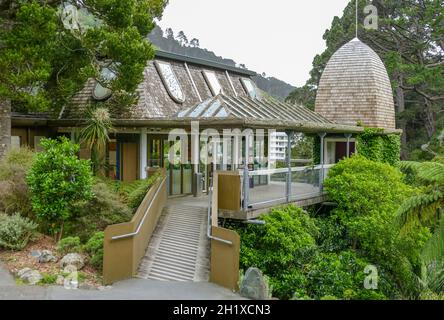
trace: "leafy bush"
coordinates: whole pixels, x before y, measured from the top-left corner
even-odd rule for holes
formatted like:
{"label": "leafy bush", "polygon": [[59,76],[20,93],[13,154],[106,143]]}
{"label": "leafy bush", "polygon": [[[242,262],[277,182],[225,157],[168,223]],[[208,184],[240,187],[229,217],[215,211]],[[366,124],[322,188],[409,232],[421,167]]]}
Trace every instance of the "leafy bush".
{"label": "leafy bush", "polygon": [[57,280],[57,275],[51,274],[44,274],[43,273],[42,278],[39,282],[39,284],[50,285],[55,284]]}
{"label": "leafy bush", "polygon": [[101,270],[103,266],[103,250],[104,236],[104,232],[98,232],[93,235],[83,247],[86,252],[90,255],[90,259],[89,261],[91,265],[92,265],[99,270]]}
{"label": "leafy bush", "polygon": [[318,230],[312,218],[300,208],[291,205],[289,206],[272,209],[271,213],[260,217],[265,221],[265,225],[252,225],[240,226],[237,228],[242,240],[241,244],[240,265],[245,270],[251,267],[257,267],[265,274],[270,277],[270,282],[274,295],[280,298],[290,298],[298,286],[304,282],[304,278],[293,270],[294,267],[301,264],[311,256],[316,244],[314,239],[318,234]]}
{"label": "leafy bush", "polygon": [[391,278],[392,283],[396,284],[400,295],[417,295],[415,270],[419,267],[418,259],[421,248],[430,235],[428,228],[418,227],[407,234],[400,234],[396,221],[396,212],[405,199],[413,193],[413,189],[403,183],[403,174],[397,169],[387,164],[372,161],[360,156],[355,156],[339,163],[330,170],[328,179],[324,182],[330,198],[339,205],[331,212],[346,229],[347,235],[352,241],[352,249],[360,250],[365,257],[376,265]]}
{"label": "leafy bush", "polygon": [[39,220],[46,224],[45,227],[51,232],[58,235],[60,240],[65,221],[72,219],[72,208],[76,202],[89,200],[92,196],[91,188],[92,182],[92,176],[89,161],[81,160],[76,156],[79,151],[79,146],[70,142],[66,137],[61,137],[57,140],[47,139],[41,139],[41,145],[44,151],[37,154],[36,159],[32,166],[27,178],[28,183],[32,197],[32,206]]}
{"label": "leafy bush", "polygon": [[132,216],[132,212],[128,206],[121,201],[117,192],[113,191],[111,186],[105,181],[99,180],[97,179],[92,187],[93,198],[87,202],[78,203],[74,206],[73,211],[77,218],[73,221],[67,223],[65,227],[65,234],[80,237],[81,241],[86,242],[95,232],[104,230],[109,225],[127,222],[131,220]]}
{"label": "leafy bush", "polygon": [[330,253],[323,253],[316,256],[308,267],[306,291],[309,296],[318,299],[324,299],[327,297],[335,297],[341,299],[386,299],[385,295],[379,291],[370,290],[364,289],[365,267],[369,264],[360,258],[353,251],[345,251],[338,254]]}
{"label": "leafy bush", "polygon": [[395,134],[387,135],[381,134],[383,130],[381,129],[370,128],[366,128],[364,132],[359,135],[357,139],[358,141],[357,148],[360,155],[370,160],[376,161],[389,164],[393,166],[397,164],[400,160],[401,143],[400,136]]}
{"label": "leafy bush", "polygon": [[131,191],[128,195],[128,206],[131,208],[136,209],[139,207],[151,186],[157,181],[160,175],[156,173],[156,174],[145,180],[140,180],[138,181],[135,189]]}
{"label": "leafy bush", "polygon": [[81,245],[80,238],[78,237],[68,237],[61,239],[57,244],[57,250],[60,254],[64,255],[70,253],[77,253],[81,251]]}
{"label": "leafy bush", "polygon": [[11,215],[0,214],[0,247],[11,250],[21,250],[25,248],[28,243],[33,237],[38,226],[27,218],[23,217],[18,213]]}
{"label": "leafy bush", "polygon": [[18,149],[10,149],[5,156],[0,162],[0,211],[8,213],[21,212],[21,214],[28,217],[32,217],[32,207],[28,192],[28,186],[26,182],[26,174],[31,167],[34,160],[34,154],[29,148],[20,148]]}

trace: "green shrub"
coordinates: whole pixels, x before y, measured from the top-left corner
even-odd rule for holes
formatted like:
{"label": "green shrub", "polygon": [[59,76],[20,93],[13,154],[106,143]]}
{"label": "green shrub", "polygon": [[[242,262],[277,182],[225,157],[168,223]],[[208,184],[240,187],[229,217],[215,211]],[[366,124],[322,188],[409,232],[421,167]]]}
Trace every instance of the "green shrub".
{"label": "green shrub", "polygon": [[79,237],[68,237],[61,239],[57,244],[57,250],[60,254],[64,255],[70,253],[77,253],[81,251],[81,242]]}
{"label": "green shrub", "polygon": [[147,193],[151,186],[158,180],[159,176],[157,173],[145,180],[141,180],[137,182],[137,187],[132,191],[128,194],[128,206],[133,209],[137,209],[140,205]]}
{"label": "green shrub", "polygon": [[57,279],[57,275],[49,274],[44,274],[43,273],[42,278],[39,283],[40,284],[47,285],[51,285],[56,283]]}
{"label": "green shrub", "polygon": [[303,258],[305,252],[315,246],[315,238],[318,234],[318,230],[312,218],[300,208],[291,205],[289,206],[272,209],[270,214],[262,216],[261,219],[265,221],[265,225],[252,225],[250,224],[243,228],[239,229],[242,240],[241,253],[241,266],[245,269],[252,267],[257,267],[270,277],[281,273],[283,267],[294,261],[295,257],[299,258]]}
{"label": "green shrub", "polygon": [[357,148],[360,155],[370,160],[376,161],[389,164],[393,166],[397,164],[400,160],[401,144],[400,135],[393,134],[387,135],[382,134],[383,129],[370,128],[366,128],[364,132],[358,135],[357,140]]}
{"label": "green shrub", "polygon": [[57,235],[60,240],[65,221],[68,221],[73,218],[73,208],[75,203],[79,201],[86,201],[92,198],[91,186],[92,184],[92,176],[89,161],[79,159],[77,155],[79,151],[79,146],[70,142],[66,137],[61,137],[57,140],[47,139],[42,139],[40,143],[44,151],[37,154],[36,159],[28,175],[27,180],[30,189],[33,209],[37,215],[38,219],[45,224],[45,228],[50,232]]}
{"label": "green shrub", "polygon": [[316,256],[308,267],[306,291],[309,296],[319,300],[329,296],[341,299],[386,299],[385,295],[381,292],[376,290],[368,290],[364,288],[365,268],[369,263],[359,258],[353,251],[345,251],[338,254],[332,253],[322,253]]}
{"label": "green shrub", "polygon": [[23,217],[18,213],[11,215],[0,214],[0,247],[11,250],[21,250],[25,248],[28,243],[33,237],[38,226],[27,218]]}
{"label": "green shrub", "polygon": [[261,219],[265,221],[265,225],[249,225],[236,227],[241,237],[241,244],[240,265],[242,269],[246,270],[251,267],[256,267],[269,277],[274,296],[283,299],[288,299],[292,297],[295,291],[300,285],[304,283],[304,278],[295,268],[303,264],[312,255],[316,245],[315,239],[318,235],[318,230],[312,218],[300,208],[292,205],[288,206],[276,208],[271,210],[270,214],[262,216]]}
{"label": "green shrub", "polygon": [[21,212],[22,216],[32,217],[32,207],[28,192],[28,186],[26,182],[26,176],[28,171],[31,167],[34,160],[34,154],[29,148],[20,148],[18,149],[10,149],[5,156],[0,162],[0,211],[8,213]]}
{"label": "green shrub", "polygon": [[398,225],[396,223],[396,213],[399,207],[408,196],[415,191],[403,182],[404,177],[398,169],[387,164],[372,161],[360,156],[353,156],[352,158],[344,160],[339,163],[330,170],[328,178],[325,182],[325,187],[332,201],[336,202],[339,206],[331,212],[346,229],[347,235],[352,241],[352,249],[359,250],[366,259],[377,265],[396,286],[389,294],[406,296],[417,295],[415,270],[419,267],[418,260],[419,253],[429,235],[427,228],[419,227],[407,234],[400,234]]}
{"label": "green shrub", "polygon": [[72,210],[77,218],[73,221],[67,223],[65,227],[65,235],[78,236],[82,242],[86,242],[95,232],[104,230],[109,225],[127,222],[130,221],[133,215],[131,209],[121,201],[117,191],[113,190],[111,185],[107,184],[107,182],[97,179],[92,187],[93,198],[87,202],[77,203]]}
{"label": "green shrub", "polygon": [[83,248],[90,256],[90,261],[89,259],[90,264],[96,268],[96,269],[101,270],[103,266],[103,250],[104,236],[104,232],[97,232],[92,236],[84,246]]}

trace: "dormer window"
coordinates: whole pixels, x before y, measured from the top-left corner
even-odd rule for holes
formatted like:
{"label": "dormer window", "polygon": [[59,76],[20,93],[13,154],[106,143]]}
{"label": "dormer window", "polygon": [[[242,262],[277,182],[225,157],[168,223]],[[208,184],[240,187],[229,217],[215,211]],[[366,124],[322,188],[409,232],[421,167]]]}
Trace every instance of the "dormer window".
{"label": "dormer window", "polygon": [[107,83],[107,84],[116,78],[116,73],[109,67],[111,66],[108,66],[101,69],[99,80],[98,78],[92,94],[94,99],[99,100],[105,100],[109,98],[112,94],[112,90],[107,87],[105,83]]}
{"label": "dormer window", "polygon": [[154,63],[157,70],[168,93],[173,100],[178,103],[182,103],[185,101],[185,97],[184,93],[176,76],[170,64],[166,62],[160,61],[155,61]]}
{"label": "dormer window", "polygon": [[223,92],[222,89],[222,87],[219,82],[216,76],[215,72],[209,71],[203,71],[203,75],[208,85],[213,96],[217,96],[219,94]]}
{"label": "dormer window", "polygon": [[244,78],[242,78],[241,81],[243,87],[246,92],[250,97],[250,98],[254,99],[258,98],[258,96],[256,88],[252,80]]}

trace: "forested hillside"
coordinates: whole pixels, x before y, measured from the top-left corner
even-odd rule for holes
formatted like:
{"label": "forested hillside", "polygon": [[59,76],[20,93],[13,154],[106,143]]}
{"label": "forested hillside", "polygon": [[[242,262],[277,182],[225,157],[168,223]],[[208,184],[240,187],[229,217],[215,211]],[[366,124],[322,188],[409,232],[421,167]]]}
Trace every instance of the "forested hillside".
{"label": "forested hillside", "polygon": [[[178,32],[176,35],[171,28],[167,28],[164,33],[160,27],[156,26],[149,36],[150,41],[156,46],[162,50],[174,53],[212,61],[232,66],[236,66],[242,68],[246,68],[245,64],[235,62],[234,60],[225,58],[218,56],[213,52],[200,47],[200,41],[195,38],[189,39],[183,31]],[[253,79],[258,87],[269,94],[280,99],[285,99],[295,88],[289,84],[283,81],[273,77],[268,77],[264,74],[259,74],[253,78]]]}
{"label": "forested hillside", "polygon": [[[400,6],[400,0],[377,0],[373,1],[359,0],[360,13],[359,20],[362,24],[365,18],[363,8],[371,2],[378,8],[379,24],[378,30],[368,30],[359,25],[359,38],[377,52],[384,62],[391,78],[395,101],[397,116],[397,127],[405,130],[402,139],[402,155],[404,159],[431,159],[442,150],[444,119],[444,7],[443,0],[404,0]],[[314,109],[317,86],[326,64],[335,51],[355,36],[355,0],[348,4],[343,13],[342,17],[334,17],[330,29],[326,31],[323,37],[326,42],[327,48],[324,52],[314,57],[311,75],[305,86],[295,89],[287,99],[291,102],[297,102]]]}

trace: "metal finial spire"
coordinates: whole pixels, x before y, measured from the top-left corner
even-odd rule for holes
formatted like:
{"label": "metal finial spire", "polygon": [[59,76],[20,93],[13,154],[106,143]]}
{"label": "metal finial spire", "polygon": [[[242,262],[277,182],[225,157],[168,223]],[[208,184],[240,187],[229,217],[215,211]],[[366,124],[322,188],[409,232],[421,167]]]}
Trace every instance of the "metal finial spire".
{"label": "metal finial spire", "polygon": [[358,37],[358,0],[356,0],[356,21],[355,25],[356,33],[355,35],[357,39]]}

